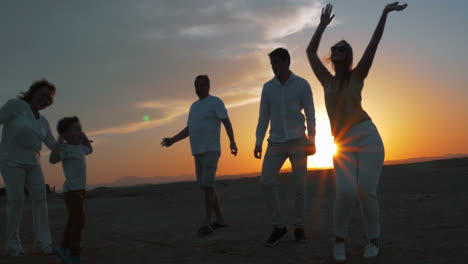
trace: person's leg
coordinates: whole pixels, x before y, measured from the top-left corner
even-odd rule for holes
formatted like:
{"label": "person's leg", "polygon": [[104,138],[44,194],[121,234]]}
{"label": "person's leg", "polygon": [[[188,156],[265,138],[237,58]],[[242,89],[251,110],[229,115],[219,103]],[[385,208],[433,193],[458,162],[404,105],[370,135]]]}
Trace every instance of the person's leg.
{"label": "person's leg", "polygon": [[275,227],[279,228],[283,228],[285,224],[281,216],[279,198],[276,189],[276,177],[278,176],[279,172],[287,157],[286,153],[285,144],[273,144],[269,143],[264,159],[260,179],[267,206],[272,218],[272,223]]}
{"label": "person's leg", "polygon": [[356,178],[357,175],[356,152],[348,152],[342,151],[335,154],[333,161],[334,163],[336,194],[334,209],[334,225],[335,241],[333,251],[333,257],[336,262],[342,262],[346,261],[345,238],[348,233],[348,226],[351,216],[351,212],[353,204],[356,198],[357,179]]}
{"label": "person's leg", "polygon": [[382,141],[376,129],[370,128],[369,135],[363,138],[361,144],[363,145],[362,149],[358,152],[358,160],[359,164],[358,173],[359,198],[364,226],[368,240],[377,239],[380,235],[379,206],[377,191],[384,162],[384,149]]}
{"label": "person's leg", "polygon": [[[217,196],[214,189],[214,184],[218,161],[219,161],[220,153],[216,151],[212,151],[202,154],[201,159],[201,186],[204,192],[205,198],[205,217],[204,224],[211,227],[211,217],[215,207],[215,200],[217,200]],[[222,213],[220,207],[217,213]],[[216,201],[218,208],[219,206],[219,201]],[[225,218],[221,214],[221,218]]]}
{"label": "person's leg", "polygon": [[85,190],[78,190],[76,191],[71,191],[70,200],[70,216],[71,220],[70,233],[70,252],[72,256],[80,256],[80,250],[82,234],[82,229],[83,231],[85,221],[84,202]]}
{"label": "person's leg", "polygon": [[205,204],[205,214],[204,225],[209,226],[211,226],[211,218],[214,207],[214,189],[211,187],[203,187],[204,194],[205,200],[204,198]]}
{"label": "person's leg", "polygon": [[62,248],[65,250],[69,250],[70,248],[70,237],[72,220],[71,215],[71,209],[72,211],[71,205],[70,192],[64,192],[63,195],[64,195],[64,199],[67,210],[68,215],[67,220],[67,222],[65,226],[61,243]]}
{"label": "person's leg", "polygon": [[219,200],[219,198],[216,191],[214,191],[214,203],[213,207],[216,217],[216,223],[221,224],[221,225],[225,224],[225,222],[224,215],[223,215]]}
{"label": "person's leg", "polygon": [[39,165],[35,166],[31,166],[26,177],[26,185],[30,193],[32,204],[33,228],[35,235],[35,244],[34,242],[36,248],[42,250],[44,254],[49,254],[53,253],[51,246],[52,242],[49,224],[48,213],[47,197],[42,169]]}
{"label": "person's leg", "polygon": [[334,209],[334,232],[336,237],[338,237],[337,241],[346,237],[348,232],[348,225],[350,220],[352,207],[356,198],[357,188],[357,181],[356,177],[357,171],[357,154],[354,152],[338,152],[333,159],[335,176],[336,194]]}
{"label": "person's leg", "polygon": [[11,255],[18,255],[24,253],[24,252],[19,234],[19,230],[22,220],[23,208],[25,196],[24,194],[25,180],[27,172],[21,165],[5,161],[1,164],[0,168],[5,186],[7,202],[6,209],[6,225],[5,232],[7,253]]}
{"label": "person's leg", "polygon": [[304,144],[299,143],[292,146],[292,150],[288,153],[292,168],[292,173],[294,184],[295,197],[294,201],[295,211],[295,227],[302,229],[304,228],[305,208],[305,178],[307,171],[307,156],[305,153],[305,148]]}

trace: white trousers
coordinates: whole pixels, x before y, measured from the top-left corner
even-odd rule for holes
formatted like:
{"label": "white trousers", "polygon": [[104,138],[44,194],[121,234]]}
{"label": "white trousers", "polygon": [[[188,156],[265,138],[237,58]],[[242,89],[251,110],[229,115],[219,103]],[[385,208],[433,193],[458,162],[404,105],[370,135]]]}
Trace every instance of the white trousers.
{"label": "white trousers", "polygon": [[380,233],[379,206],[377,192],[381,173],[384,161],[384,148],[382,140],[377,129],[373,123],[369,120],[353,126],[338,144],[338,150],[334,158],[334,168],[336,179],[336,197],[334,209],[334,231],[336,236],[344,238],[347,237],[348,225],[350,220],[353,203],[357,197],[360,203],[362,217],[366,234],[369,239],[378,238]]}
{"label": "white trousers", "polygon": [[294,183],[295,227],[303,228],[304,224],[305,198],[305,177],[307,170],[307,157],[305,153],[305,139],[301,138],[302,139],[292,140],[285,143],[269,143],[264,159],[260,181],[266,201],[267,207],[271,214],[272,220],[272,224],[277,227],[283,227],[285,224],[280,212],[280,205],[276,187],[276,179],[284,162],[289,158],[292,168],[292,175]]}
{"label": "white trousers", "polygon": [[25,200],[24,188],[26,187],[29,191],[32,203],[33,229],[35,236],[35,240],[34,244],[36,248],[41,249],[51,245],[52,241],[50,231],[48,217],[48,210],[46,192],[43,173],[40,165],[26,165],[8,161],[1,161],[0,166],[0,171],[2,175],[6,190],[7,203],[6,210],[6,227],[5,229],[7,252],[12,254],[16,254],[23,251],[21,240],[19,235],[19,231],[22,220],[24,200]]}

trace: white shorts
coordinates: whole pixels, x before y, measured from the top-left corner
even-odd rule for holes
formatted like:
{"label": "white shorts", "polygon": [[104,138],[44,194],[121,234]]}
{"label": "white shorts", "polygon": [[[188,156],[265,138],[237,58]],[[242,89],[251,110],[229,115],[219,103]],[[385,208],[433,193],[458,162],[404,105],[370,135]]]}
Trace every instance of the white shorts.
{"label": "white shorts", "polygon": [[214,187],[215,177],[216,172],[219,159],[221,153],[217,151],[210,151],[208,152],[194,155],[196,172],[197,179],[197,183],[202,187]]}

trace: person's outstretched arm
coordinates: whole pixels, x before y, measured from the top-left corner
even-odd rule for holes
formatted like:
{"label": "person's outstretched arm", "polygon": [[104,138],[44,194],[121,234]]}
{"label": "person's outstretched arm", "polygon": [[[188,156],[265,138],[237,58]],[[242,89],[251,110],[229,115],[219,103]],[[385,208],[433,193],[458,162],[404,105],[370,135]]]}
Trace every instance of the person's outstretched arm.
{"label": "person's outstretched arm", "polygon": [[319,57],[317,53],[320,41],[323,33],[326,27],[327,27],[334,17],[331,14],[333,6],[329,4],[324,8],[322,8],[322,12],[319,25],[316,30],[308,46],[306,51],[308,58],[310,64],[315,74],[321,83],[323,85],[327,79],[331,78],[332,76],[331,74],[323,64]]}
{"label": "person's outstretched arm", "polygon": [[376,28],[370,41],[361,59],[357,65],[354,71],[357,75],[364,79],[366,78],[368,74],[374,59],[378,45],[381,39],[383,34],[388,13],[392,11],[400,11],[406,8],[408,4],[398,5],[398,2],[394,2],[396,3],[389,4],[385,7]]}
{"label": "person's outstretched arm", "polygon": [[189,131],[188,127],[185,127],[185,128],[178,133],[178,134],[171,138],[164,138],[161,143],[161,146],[165,147],[169,147],[175,143],[189,136]]}
{"label": "person's outstretched arm", "polygon": [[231,154],[233,154],[235,156],[237,155],[238,149],[235,141],[233,128],[229,118],[226,118],[221,120],[225,128],[227,134],[230,140],[230,144]]}

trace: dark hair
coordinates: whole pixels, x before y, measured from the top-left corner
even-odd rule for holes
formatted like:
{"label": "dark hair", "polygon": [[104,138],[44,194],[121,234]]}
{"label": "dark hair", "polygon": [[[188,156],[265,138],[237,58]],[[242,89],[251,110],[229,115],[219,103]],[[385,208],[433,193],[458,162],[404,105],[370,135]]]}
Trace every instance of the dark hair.
{"label": "dark hair", "polygon": [[209,88],[210,86],[210,80],[208,76],[209,75],[198,75],[195,79],[194,83],[198,80],[205,80]]}
{"label": "dark hair", "polygon": [[59,120],[58,124],[57,125],[57,130],[60,135],[62,135],[68,131],[71,127],[74,124],[81,121],[79,119],[77,116],[72,116],[74,117],[65,117]]}
{"label": "dark hair", "polygon": [[56,88],[54,84],[45,79],[41,79],[41,80],[34,81],[26,92],[21,92],[18,96],[18,98],[23,100],[27,102],[30,102],[34,95],[40,88],[45,87],[49,88],[52,92],[52,94],[56,94]]}
{"label": "dark hair", "polygon": [[283,48],[277,48],[267,55],[271,58],[270,59],[273,57],[279,57],[281,60],[289,62],[288,63],[289,66],[291,62],[290,55],[287,49]]}

